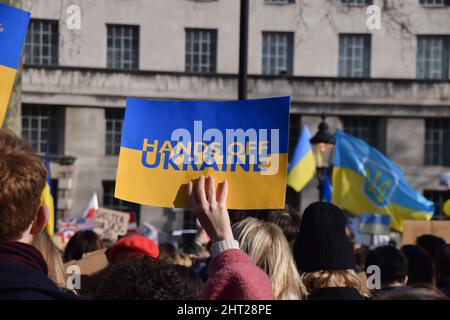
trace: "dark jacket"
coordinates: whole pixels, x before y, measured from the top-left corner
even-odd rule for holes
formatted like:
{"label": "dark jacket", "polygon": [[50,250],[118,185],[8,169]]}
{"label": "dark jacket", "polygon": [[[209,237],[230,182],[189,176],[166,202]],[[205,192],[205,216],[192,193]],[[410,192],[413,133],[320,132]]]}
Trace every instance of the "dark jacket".
{"label": "dark jacket", "polygon": [[22,243],[10,241],[0,241],[0,300],[59,300],[78,299],[75,295],[61,290],[47,277],[47,266],[40,252],[30,245]]}
{"label": "dark jacket", "polygon": [[450,276],[446,276],[439,279],[437,285],[438,289],[442,291],[449,299],[450,297]]}
{"label": "dark jacket", "polygon": [[349,287],[329,287],[315,290],[309,295],[308,300],[364,300],[364,298],[355,288]]}
{"label": "dark jacket", "polygon": [[30,267],[14,263],[4,261],[0,261],[0,300],[59,300],[76,299],[75,295],[64,292],[60,289],[45,275]]}

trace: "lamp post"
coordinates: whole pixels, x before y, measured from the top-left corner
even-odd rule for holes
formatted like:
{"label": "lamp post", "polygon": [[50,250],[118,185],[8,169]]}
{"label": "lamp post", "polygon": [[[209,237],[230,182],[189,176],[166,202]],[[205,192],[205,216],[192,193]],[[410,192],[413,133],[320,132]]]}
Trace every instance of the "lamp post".
{"label": "lamp post", "polygon": [[326,118],[325,113],[321,115],[322,120],[318,127],[317,133],[312,137],[310,141],[313,146],[313,148],[316,164],[317,178],[319,183],[318,187],[319,191],[319,201],[324,201],[324,186],[325,178],[331,165],[334,146],[335,141],[334,134],[330,133],[329,126],[326,122]]}

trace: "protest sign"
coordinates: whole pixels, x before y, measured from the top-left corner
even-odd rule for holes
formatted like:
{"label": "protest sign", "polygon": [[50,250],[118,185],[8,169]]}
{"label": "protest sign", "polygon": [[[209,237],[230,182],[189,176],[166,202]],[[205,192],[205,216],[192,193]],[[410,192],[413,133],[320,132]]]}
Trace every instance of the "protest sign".
{"label": "protest sign", "polygon": [[104,269],[108,266],[108,260],[106,254],[106,249],[101,249],[99,250],[83,254],[82,259],[78,260],[74,260],[70,261],[65,264],[65,268],[72,265],[77,265],[80,269],[82,275],[86,275],[90,276]]}
{"label": "protest sign", "polygon": [[94,227],[94,231],[99,234],[101,238],[105,240],[116,241],[118,237],[126,234],[127,233],[130,216],[128,213],[107,209],[103,208],[99,208],[96,212],[95,222]]}
{"label": "protest sign", "polygon": [[189,180],[197,179],[200,175],[213,175],[217,185],[227,179],[229,184],[228,209],[255,209],[284,208],[285,200],[288,143],[289,97],[274,98],[228,102],[154,101],[128,98],[124,123],[116,182],[115,197],[125,200],[147,205],[185,208],[189,207],[187,192],[187,184]]}
{"label": "protest sign", "polygon": [[404,225],[403,240],[403,245],[410,244],[415,244],[417,237],[427,234],[438,236],[443,238],[447,243],[450,242],[450,221],[436,221],[405,221]]}
{"label": "protest sign", "polygon": [[0,127],[2,126],[6,111],[10,98],[19,64],[22,47],[25,40],[27,30],[30,17],[30,13],[7,5],[0,2]]}

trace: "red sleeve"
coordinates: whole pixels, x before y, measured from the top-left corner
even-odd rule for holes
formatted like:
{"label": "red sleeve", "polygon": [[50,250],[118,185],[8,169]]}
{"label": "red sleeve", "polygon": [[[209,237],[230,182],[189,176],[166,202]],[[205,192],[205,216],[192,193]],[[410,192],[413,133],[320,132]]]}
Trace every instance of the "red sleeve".
{"label": "red sleeve", "polygon": [[272,300],[272,285],[270,280],[266,273],[257,267],[249,257],[243,251],[236,249],[229,249],[224,251],[212,260],[208,270],[209,278],[203,290],[203,299],[210,300]]}

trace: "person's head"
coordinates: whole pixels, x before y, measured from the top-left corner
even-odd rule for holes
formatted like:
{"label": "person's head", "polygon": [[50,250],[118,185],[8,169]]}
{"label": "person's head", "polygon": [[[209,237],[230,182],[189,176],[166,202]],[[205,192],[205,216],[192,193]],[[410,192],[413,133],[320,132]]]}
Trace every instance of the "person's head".
{"label": "person's head", "polygon": [[375,300],[447,300],[446,296],[441,292],[435,288],[421,288],[403,287],[399,287],[401,288],[396,288],[385,293],[379,294],[374,297]]}
{"label": "person's head", "polygon": [[450,245],[446,245],[442,247],[441,247],[437,253],[436,258],[436,266],[437,272],[439,277],[446,277],[450,276]]}
{"label": "person's head", "polygon": [[300,278],[295,266],[293,258],[287,241],[281,230],[277,225],[254,218],[249,217],[233,226],[233,230],[242,250],[251,258],[254,263],[267,273],[272,282],[273,293],[274,299],[300,299],[302,296],[302,286]]}
{"label": "person's head", "polygon": [[446,243],[444,239],[443,238],[427,234],[429,235],[425,235],[419,236],[416,240],[416,244],[426,250],[432,258],[433,259],[435,259],[437,253],[440,248],[446,245]]}
{"label": "person's head", "polygon": [[47,223],[49,215],[49,210],[47,206],[41,204],[41,195],[47,180],[47,173],[42,158],[35,154],[27,143],[8,130],[0,128],[0,240],[9,240],[18,241],[31,244],[34,236],[40,233],[45,227]]}
{"label": "person's head", "polygon": [[188,254],[184,253],[179,253],[168,259],[165,261],[173,263],[177,265],[188,267],[192,267],[193,263],[193,261],[191,257]]}
{"label": "person's head", "polygon": [[34,237],[32,245],[40,251],[46,262],[48,269],[48,276],[57,286],[61,288],[65,288],[67,284],[66,280],[66,276],[63,263],[62,254],[55,245],[47,233],[44,230]]}
{"label": "person's head", "polygon": [[370,250],[368,246],[363,245],[356,249],[355,251],[355,255],[356,263],[359,268],[363,270],[365,270],[366,266],[366,262],[367,256]]}
{"label": "person's head", "polygon": [[161,260],[163,261],[169,258],[173,257],[177,254],[177,250],[175,246],[171,243],[164,243],[159,245],[159,252],[160,252],[159,256],[159,260]]}
{"label": "person's head", "polygon": [[302,218],[299,234],[294,244],[294,256],[298,268],[301,273],[308,272],[315,272],[325,270],[346,270],[355,268],[355,260],[351,241],[346,237],[346,227],[347,219],[343,211],[339,208],[332,204],[324,202],[316,202],[306,208]]}
{"label": "person's head", "polygon": [[191,273],[183,269],[185,267],[177,266],[172,264],[156,261],[147,256],[128,256],[117,259],[110,265],[94,297],[96,299],[119,300],[125,299],[148,300],[195,300],[199,299],[199,288]]}
{"label": "person's head", "polygon": [[324,202],[315,202],[307,207],[303,213],[299,234],[294,244],[294,257],[303,282],[309,294],[316,290],[328,287],[351,287],[357,289],[361,294],[363,291],[363,286],[361,281],[354,270],[356,266],[352,243],[348,238],[346,234],[347,219],[344,212],[339,208],[332,204]]}
{"label": "person's head", "polygon": [[298,211],[288,205],[285,209],[271,210],[262,210],[257,213],[257,218],[267,222],[271,222],[275,224],[280,227],[289,244],[291,243],[297,238],[300,226],[300,222],[301,220]]}
{"label": "person's head", "polygon": [[422,248],[418,246],[414,245],[404,245],[401,250],[408,260],[408,285],[424,285],[435,286],[435,270],[433,260],[429,254]]}
{"label": "person's head", "polygon": [[82,258],[83,254],[99,250],[103,248],[103,243],[99,236],[93,231],[89,230],[84,230],[82,231],[78,231],[69,241],[65,249],[64,254],[64,262],[68,262],[72,260],[79,260]]}
{"label": "person's head", "polygon": [[141,256],[145,256],[149,257],[154,260],[158,259],[159,255],[159,248],[157,244],[151,239],[141,235],[129,235],[131,236],[126,236],[118,240],[113,246],[110,253],[111,262],[121,257],[128,256],[135,256],[133,255]]}
{"label": "person's head", "polygon": [[408,261],[405,255],[400,250],[393,246],[388,245],[384,246],[381,246],[371,250],[367,256],[366,263],[366,271],[369,266],[379,266],[381,275],[380,273],[381,286],[382,288],[406,285],[408,277]]}
{"label": "person's head", "polygon": [[194,296],[199,298],[200,299],[204,286],[203,280],[201,279],[200,275],[191,268],[183,265],[176,264],[174,267],[176,271],[186,284],[188,288],[189,288],[194,292]]}

